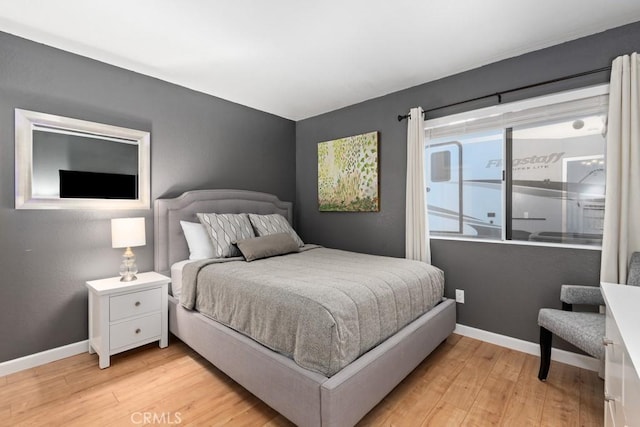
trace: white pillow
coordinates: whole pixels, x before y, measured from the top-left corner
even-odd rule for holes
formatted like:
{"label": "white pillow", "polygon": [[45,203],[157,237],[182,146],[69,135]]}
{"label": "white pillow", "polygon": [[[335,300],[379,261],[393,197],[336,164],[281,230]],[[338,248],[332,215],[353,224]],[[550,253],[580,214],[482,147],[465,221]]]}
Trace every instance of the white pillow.
{"label": "white pillow", "polygon": [[190,252],[189,260],[198,260],[202,259],[215,258],[215,252],[207,231],[201,223],[195,223],[184,221],[180,221]]}

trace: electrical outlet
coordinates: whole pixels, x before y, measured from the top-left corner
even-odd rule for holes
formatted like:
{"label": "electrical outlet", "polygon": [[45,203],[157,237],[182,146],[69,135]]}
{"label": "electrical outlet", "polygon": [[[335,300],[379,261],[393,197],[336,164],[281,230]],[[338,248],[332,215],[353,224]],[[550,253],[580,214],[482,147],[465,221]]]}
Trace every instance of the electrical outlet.
{"label": "electrical outlet", "polygon": [[464,294],[464,290],[456,289],[455,292],[456,302],[464,304],[465,300]]}

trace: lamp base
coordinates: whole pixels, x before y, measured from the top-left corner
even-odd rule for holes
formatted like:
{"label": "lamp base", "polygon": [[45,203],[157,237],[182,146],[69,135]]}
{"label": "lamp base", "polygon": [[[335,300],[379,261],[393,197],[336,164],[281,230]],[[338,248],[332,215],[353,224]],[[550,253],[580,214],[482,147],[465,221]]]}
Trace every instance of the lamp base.
{"label": "lamp base", "polygon": [[128,282],[136,280],[137,278],[135,274],[139,271],[135,262],[135,256],[133,252],[130,247],[127,247],[123,255],[122,260],[120,267],[121,282]]}

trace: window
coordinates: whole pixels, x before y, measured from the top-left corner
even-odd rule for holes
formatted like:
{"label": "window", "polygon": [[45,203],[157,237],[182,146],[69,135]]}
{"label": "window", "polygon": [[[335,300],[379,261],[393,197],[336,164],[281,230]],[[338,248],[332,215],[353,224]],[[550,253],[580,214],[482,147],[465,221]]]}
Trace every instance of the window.
{"label": "window", "polygon": [[[427,194],[430,230],[432,234],[490,238],[502,238],[502,167],[494,167],[494,163],[502,163],[503,141],[503,133],[500,129],[491,131],[459,135],[453,138],[439,138],[428,141],[427,154],[431,168],[426,175],[427,179]],[[449,180],[437,179],[449,175]],[[443,161],[434,161],[435,157]]]}
{"label": "window", "polygon": [[604,163],[605,140],[604,135],[607,101],[607,86],[592,88],[560,94],[427,121],[426,126],[425,174],[430,232],[432,236],[448,236],[477,239],[530,241],[537,242],[591,245],[601,245],[604,213],[605,168]]}

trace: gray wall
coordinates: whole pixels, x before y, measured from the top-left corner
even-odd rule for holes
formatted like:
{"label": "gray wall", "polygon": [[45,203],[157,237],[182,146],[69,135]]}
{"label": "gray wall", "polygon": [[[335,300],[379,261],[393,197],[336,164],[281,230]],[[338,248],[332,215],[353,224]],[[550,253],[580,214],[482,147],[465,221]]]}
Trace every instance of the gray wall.
{"label": "gray wall", "polygon": [[[303,240],[343,249],[400,257],[404,256],[406,145],[406,121],[397,122],[397,115],[406,114],[411,107],[421,106],[426,110],[444,105],[564,76],[609,66],[614,57],[640,49],[640,22],[489,65],[305,120],[296,123],[296,178],[297,226]],[[560,307],[559,288],[562,283],[598,284],[600,251],[550,248],[489,243],[432,240],[433,264],[446,271],[446,296],[453,297],[455,288],[466,290],[466,303],[458,306],[458,323],[534,342],[538,340],[537,312],[540,307]],[[380,190],[381,209],[379,213],[320,213],[317,209],[317,142],[375,130],[380,131]],[[505,95],[502,102],[507,102],[608,81],[608,72]],[[495,104],[496,98],[429,113],[428,119]]]}
{"label": "gray wall", "polygon": [[86,280],[117,276],[122,250],[110,248],[110,217],[146,216],[147,246],[135,249],[140,271],[153,270],[153,210],[127,211],[14,211],[14,108],[20,108],[143,130],[151,132],[151,181],[153,198],[175,196],[186,190],[210,188],[238,188],[274,193],[284,200],[294,201],[295,190],[295,124],[291,121],[157,80],[5,34],[0,32],[0,298],[4,304],[0,314],[0,362],[87,339],[87,292],[84,284]]}

